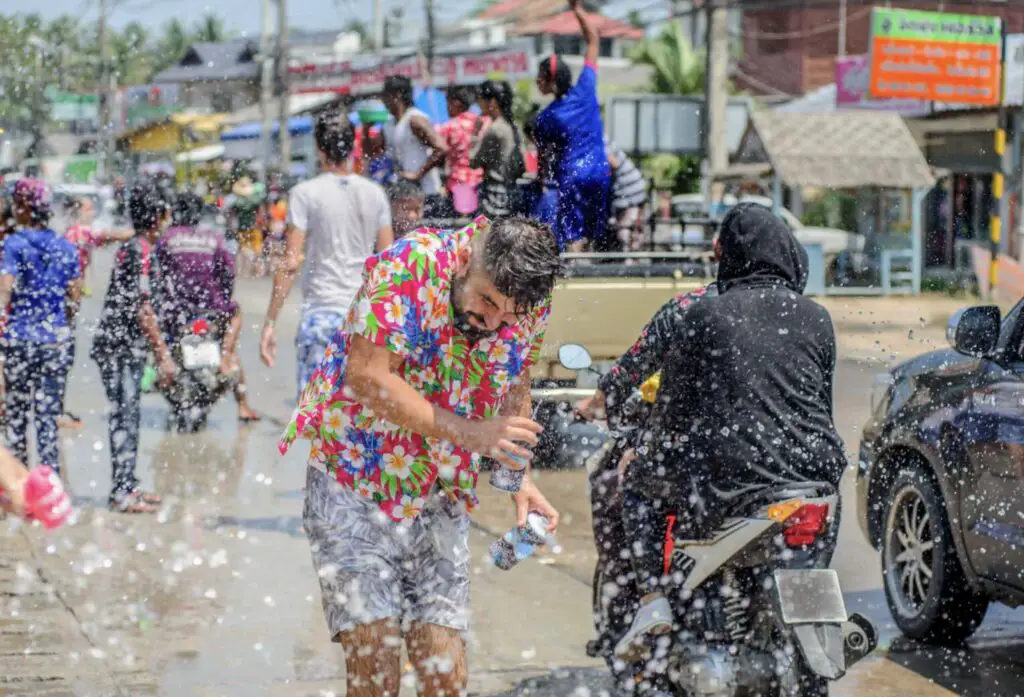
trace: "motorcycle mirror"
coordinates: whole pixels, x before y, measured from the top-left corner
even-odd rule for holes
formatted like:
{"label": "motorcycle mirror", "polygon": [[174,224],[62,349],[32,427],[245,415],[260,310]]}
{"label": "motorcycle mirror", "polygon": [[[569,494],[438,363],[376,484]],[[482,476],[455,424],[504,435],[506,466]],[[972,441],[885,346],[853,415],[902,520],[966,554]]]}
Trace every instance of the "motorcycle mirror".
{"label": "motorcycle mirror", "polygon": [[558,352],[558,358],[561,365],[567,369],[575,371],[586,370],[592,366],[592,358],[587,349],[583,345],[569,343],[560,346]]}

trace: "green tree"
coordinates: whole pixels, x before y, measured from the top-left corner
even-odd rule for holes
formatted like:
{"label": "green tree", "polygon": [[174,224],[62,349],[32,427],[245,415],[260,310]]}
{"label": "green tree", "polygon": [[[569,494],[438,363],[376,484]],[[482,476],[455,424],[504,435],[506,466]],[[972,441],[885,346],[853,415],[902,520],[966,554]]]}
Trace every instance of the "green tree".
{"label": "green tree", "polygon": [[136,22],[130,22],[121,32],[113,34],[111,41],[113,69],[119,84],[126,85],[142,84],[148,82],[154,73],[153,67],[155,62],[156,56],[153,48],[150,44],[148,32],[145,27]]}
{"label": "green tree", "polygon": [[194,40],[200,42],[216,43],[224,41],[230,38],[222,18],[212,12],[205,15],[197,24],[193,36]]}
{"label": "green tree", "polygon": [[658,36],[645,38],[631,53],[631,60],[638,65],[646,65],[652,67],[651,88],[653,92],[664,94],[690,95],[704,92],[705,61],[703,56],[695,51],[683,33],[679,22],[671,21]]}

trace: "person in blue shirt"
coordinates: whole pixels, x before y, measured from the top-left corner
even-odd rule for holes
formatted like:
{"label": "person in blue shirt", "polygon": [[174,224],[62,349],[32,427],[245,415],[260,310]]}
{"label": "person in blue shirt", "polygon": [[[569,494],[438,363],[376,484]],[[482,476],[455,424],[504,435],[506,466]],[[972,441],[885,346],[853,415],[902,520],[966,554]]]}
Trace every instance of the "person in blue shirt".
{"label": "person in blue shirt", "polygon": [[540,153],[541,169],[551,168],[558,187],[557,229],[560,248],[581,252],[587,241],[598,242],[603,236],[609,208],[612,175],[604,146],[603,129],[597,93],[597,65],[599,46],[598,36],[586,17],[579,0],[571,0],[570,5],[580,25],[586,45],[584,66],[574,86],[570,68],[558,55],[552,55],[540,62],[536,84],[541,94],[553,94],[555,98],[537,117],[535,132]]}
{"label": "person in blue shirt", "polygon": [[71,319],[77,310],[81,297],[81,282],[77,249],[72,243],[48,227],[51,211],[51,194],[47,186],[39,180],[25,179],[16,183],[13,195],[14,218],[18,230],[5,240],[0,272],[0,311],[9,312],[3,342],[6,356],[3,371],[6,384],[5,407],[7,418],[6,441],[17,459],[27,463],[27,435],[29,414],[34,416],[39,463],[59,472],[60,463],[57,419],[62,415],[66,380],[70,369]]}

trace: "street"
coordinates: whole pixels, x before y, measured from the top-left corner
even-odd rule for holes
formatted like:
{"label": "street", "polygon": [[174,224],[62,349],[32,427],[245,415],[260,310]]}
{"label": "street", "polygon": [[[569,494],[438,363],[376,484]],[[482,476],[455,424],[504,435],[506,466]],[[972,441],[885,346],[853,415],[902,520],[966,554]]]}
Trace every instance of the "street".
{"label": "street", "polygon": [[[253,404],[265,420],[250,426],[238,425],[230,396],[216,408],[207,432],[194,436],[169,435],[165,430],[166,406],[157,394],[144,398],[140,473],[145,486],[165,496],[165,506],[157,516],[112,515],[105,507],[110,471],[104,400],[95,365],[88,359],[89,329],[101,306],[110,254],[99,253],[92,276],[94,296],[85,301],[68,407],[85,419],[85,430],[66,434],[64,470],[79,511],[76,523],[51,534],[6,520],[0,569],[0,695],[163,695],[167,697],[325,697],[344,694],[342,651],[328,640],[301,520],[306,450],[300,443],[283,459],[275,446],[294,403],[294,335],[299,294],[293,293],[279,323],[279,364],[269,371],[258,360],[258,331],[271,287],[268,280],[240,281],[237,290],[246,316],[242,356]],[[592,636],[589,578],[594,564],[585,476],[582,472],[539,472],[539,484],[563,515],[558,550],[548,551],[506,573],[489,566],[485,546],[512,525],[512,508],[484,483],[470,541],[475,559],[470,649],[471,693],[478,695],[586,695],[608,688],[601,662],[586,657],[583,646]],[[836,562],[850,609],[868,614],[883,632],[879,650],[834,687],[832,695],[1008,696],[1022,693],[1019,615],[996,605],[967,651],[917,649],[894,633],[881,589],[878,559],[856,525],[852,479],[844,481],[845,508]],[[876,366],[843,358],[837,376],[836,415],[849,452],[856,449]]]}

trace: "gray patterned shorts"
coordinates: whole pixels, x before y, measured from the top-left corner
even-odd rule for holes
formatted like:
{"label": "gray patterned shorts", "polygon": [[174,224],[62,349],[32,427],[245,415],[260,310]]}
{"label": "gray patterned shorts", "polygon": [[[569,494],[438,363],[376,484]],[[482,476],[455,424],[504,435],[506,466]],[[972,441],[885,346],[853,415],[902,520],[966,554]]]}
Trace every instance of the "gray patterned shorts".
{"label": "gray patterned shorts", "polygon": [[340,641],[339,633],[384,619],[433,624],[464,631],[468,625],[469,581],[468,514],[439,490],[431,493],[421,514],[411,522],[397,523],[386,516],[375,503],[344,487],[323,471],[309,466],[307,473],[304,525],[311,547],[313,565],[318,575],[326,621],[333,641]]}

